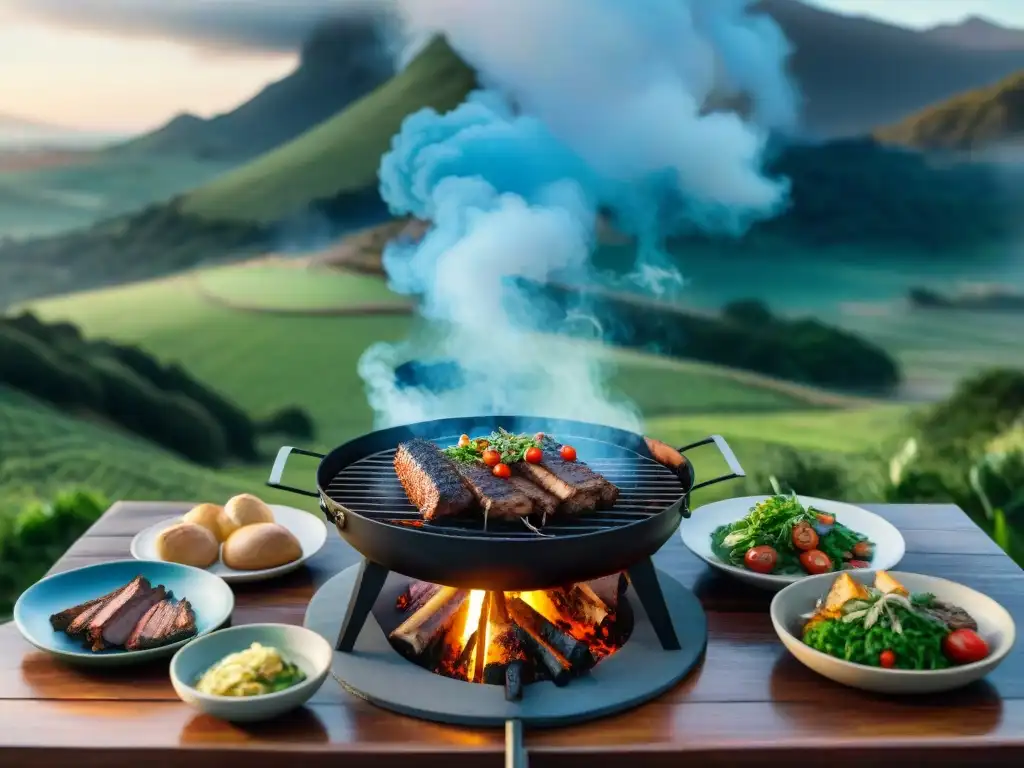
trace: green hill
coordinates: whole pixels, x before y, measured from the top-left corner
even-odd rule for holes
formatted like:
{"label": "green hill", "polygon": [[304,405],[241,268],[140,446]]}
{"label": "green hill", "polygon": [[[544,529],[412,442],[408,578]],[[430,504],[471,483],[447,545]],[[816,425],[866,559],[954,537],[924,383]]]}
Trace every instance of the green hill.
{"label": "green hill", "polygon": [[877,130],[874,135],[881,141],[926,150],[975,150],[1024,140],[1024,72],[1020,72],[991,86],[967,92],[916,113],[894,125]]}
{"label": "green hill", "polygon": [[431,43],[398,75],[342,112],[292,141],[221,177],[186,196],[182,205],[183,212],[209,219],[267,223],[277,221],[302,210],[311,203],[375,187],[379,162],[406,116],[424,107],[447,111],[458,105],[475,85],[475,74],[454,53],[443,39],[438,38]]}

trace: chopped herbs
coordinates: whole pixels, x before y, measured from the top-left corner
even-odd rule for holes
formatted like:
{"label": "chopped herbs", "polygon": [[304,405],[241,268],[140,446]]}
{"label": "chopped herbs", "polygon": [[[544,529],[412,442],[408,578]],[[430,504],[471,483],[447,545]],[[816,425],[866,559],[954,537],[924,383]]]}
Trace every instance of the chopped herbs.
{"label": "chopped herbs", "polygon": [[500,428],[484,438],[472,438],[467,441],[460,441],[460,444],[443,449],[444,454],[455,461],[465,463],[482,462],[483,452],[488,449],[496,451],[500,454],[501,462],[507,465],[524,460],[525,452],[532,447],[541,448],[541,443],[536,437],[523,434],[514,434]]}

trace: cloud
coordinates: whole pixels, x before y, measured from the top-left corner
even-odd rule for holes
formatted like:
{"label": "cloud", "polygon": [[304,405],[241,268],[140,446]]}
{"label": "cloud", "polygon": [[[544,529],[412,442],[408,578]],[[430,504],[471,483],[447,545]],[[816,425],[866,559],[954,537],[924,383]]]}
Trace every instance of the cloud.
{"label": "cloud", "polygon": [[24,16],[62,25],[170,40],[214,50],[251,50],[273,52],[292,52],[297,50],[315,25],[327,18],[349,13],[361,13],[385,9],[391,5],[388,0],[7,0],[9,7]]}

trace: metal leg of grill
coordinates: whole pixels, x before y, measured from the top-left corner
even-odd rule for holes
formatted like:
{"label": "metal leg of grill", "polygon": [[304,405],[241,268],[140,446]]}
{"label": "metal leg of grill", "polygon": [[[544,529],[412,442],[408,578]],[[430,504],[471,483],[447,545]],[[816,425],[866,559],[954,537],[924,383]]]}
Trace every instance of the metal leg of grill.
{"label": "metal leg of grill", "polygon": [[354,595],[349,602],[347,611],[341,627],[336,645],[337,650],[343,652],[351,652],[366,620],[379,596],[389,573],[388,569],[376,563],[364,558],[360,566],[354,589]]}
{"label": "metal leg of grill", "polygon": [[627,570],[627,574],[664,650],[680,650],[681,647],[659,583],[653,561],[648,557],[638,562]]}

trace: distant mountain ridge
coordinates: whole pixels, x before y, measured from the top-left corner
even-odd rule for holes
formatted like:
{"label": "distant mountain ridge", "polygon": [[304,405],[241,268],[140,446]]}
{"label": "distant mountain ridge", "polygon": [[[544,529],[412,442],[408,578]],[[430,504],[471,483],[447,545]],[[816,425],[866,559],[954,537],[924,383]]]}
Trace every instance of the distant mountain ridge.
{"label": "distant mountain ridge", "polygon": [[990,85],[1024,67],[1024,48],[1009,50],[977,50],[935,39],[934,35],[862,17],[841,15],[794,0],[761,0],[758,6],[777,21],[795,49],[789,64],[805,100],[802,125],[807,134],[827,138],[866,135],[878,126],[891,124],[918,110],[972,88]]}
{"label": "distant mountain ridge", "polygon": [[971,16],[955,24],[942,24],[925,31],[924,34],[932,39],[956,45],[965,48],[995,50],[1024,50],[1024,29],[1006,27],[979,16]]}
{"label": "distant mountain ridge", "polygon": [[259,93],[233,110],[209,119],[186,113],[179,115],[163,127],[114,149],[165,154],[187,154],[191,156],[243,160],[259,155],[291,140],[340,111],[390,78],[394,72],[393,58],[386,48],[377,20],[369,15],[326,20],[314,30],[302,49],[299,66],[288,76],[263,88]]}
{"label": "distant mountain ridge", "polygon": [[66,148],[89,148],[98,146],[113,139],[112,134],[89,131],[85,131],[26,118],[8,113],[0,113],[0,150],[11,149],[33,149],[45,147]]}
{"label": "distant mountain ridge", "polygon": [[972,90],[918,112],[892,125],[876,130],[874,136],[881,141],[926,150],[964,151],[988,149],[1024,141],[1024,70],[990,87]]}

